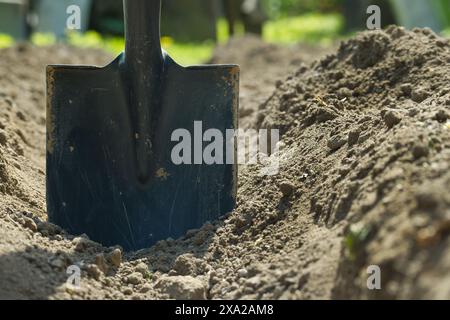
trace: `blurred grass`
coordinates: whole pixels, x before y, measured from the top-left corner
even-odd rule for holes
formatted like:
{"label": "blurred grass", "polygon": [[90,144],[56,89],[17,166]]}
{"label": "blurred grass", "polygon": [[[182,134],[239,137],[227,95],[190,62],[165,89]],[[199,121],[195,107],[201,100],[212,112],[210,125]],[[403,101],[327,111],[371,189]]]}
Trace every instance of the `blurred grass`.
{"label": "blurred grass", "polygon": [[445,29],[442,33],[444,37],[449,37],[450,39],[450,28],[446,28],[448,29]]}
{"label": "blurred grass", "polygon": [[[171,37],[162,37],[161,42],[163,47],[171,56],[178,63],[185,66],[187,65],[198,64],[207,61],[212,54],[214,46],[213,41],[201,43],[181,43],[175,42]],[[124,39],[119,37],[103,37],[95,31],[90,31],[83,34],[79,33],[70,33],[67,40],[69,44],[79,47],[86,48],[97,48],[102,49],[117,55],[122,52],[125,46]]]}
{"label": "blurred grass", "polygon": [[[227,42],[230,37],[229,33],[228,24],[227,20],[225,18],[221,18],[219,19],[218,19],[216,27],[217,31],[217,37],[218,43],[223,44]],[[240,22],[236,22],[235,27],[235,36],[240,36],[244,35],[244,27],[242,23]]]}
{"label": "blurred grass", "polygon": [[8,35],[2,34],[0,34],[0,48],[4,48],[12,46],[14,43],[14,39]]}
{"label": "blurred grass", "polygon": [[[161,42],[163,47],[171,56],[177,62],[182,65],[189,65],[202,63],[208,60],[211,56],[215,45],[213,41],[201,43],[178,43],[169,37],[162,37]],[[71,32],[67,33],[67,43],[80,48],[85,48],[102,49],[115,55],[117,55],[122,52],[125,46],[124,39],[120,37],[103,37],[98,33],[94,31],[89,31],[85,33]],[[41,46],[47,46],[56,44],[57,40],[53,34],[36,33],[31,36],[31,41],[34,45]],[[14,42],[7,42],[5,46],[9,46]],[[0,47],[2,43],[2,39],[0,36]]]}
{"label": "blurred grass", "polygon": [[[263,39],[268,42],[282,44],[290,44],[298,42],[321,43],[329,41],[338,36],[343,24],[343,18],[338,14],[330,14],[310,13],[299,16],[289,17],[283,17],[269,22],[264,26]],[[208,41],[200,43],[184,43],[178,42],[169,37],[162,37],[162,46],[176,62],[184,66],[188,65],[204,63],[209,60],[216,45],[213,41]],[[117,56],[124,48],[124,39],[120,37],[103,36],[94,31],[89,31],[85,33],[71,32],[68,33],[66,42],[71,45],[82,48],[93,48],[105,50]],[[37,33],[32,35],[30,41],[37,46],[49,46],[59,42],[53,34],[43,33]],[[225,19],[219,19],[217,25],[217,38],[219,43],[226,43],[229,38],[227,22]],[[10,36],[0,34],[0,48],[8,47],[14,45],[14,41]],[[236,24],[236,35],[244,35],[244,30],[242,24]]]}
{"label": "blurred grass", "polygon": [[55,35],[51,33],[36,33],[31,36],[30,42],[37,46],[49,46],[55,44],[57,41]]}
{"label": "blurred grass", "polygon": [[331,14],[310,13],[299,16],[291,17],[286,17],[271,21],[265,24],[263,32],[263,38],[268,42],[283,44],[290,44],[299,42],[316,43],[328,43],[338,37],[344,25],[344,20],[341,14]]}

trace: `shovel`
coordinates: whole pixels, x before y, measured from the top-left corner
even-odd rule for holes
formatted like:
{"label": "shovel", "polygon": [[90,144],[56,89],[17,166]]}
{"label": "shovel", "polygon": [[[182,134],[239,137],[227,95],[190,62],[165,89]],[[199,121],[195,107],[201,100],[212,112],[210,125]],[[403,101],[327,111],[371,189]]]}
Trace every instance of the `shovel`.
{"label": "shovel", "polygon": [[[120,245],[126,250],[134,250],[150,246],[159,240],[180,237],[188,230],[198,228],[232,210],[235,206],[237,173],[235,161],[229,161],[234,139],[226,138],[227,129],[237,129],[239,67],[234,65],[195,66],[185,68],[178,65],[160,47],[160,0],[124,0],[126,46],[125,51],[106,67],[52,65],[47,67],[47,204],[49,220],[63,227],[72,234],[86,234],[93,240],[107,246]],[[217,154],[223,153],[229,159],[207,164],[202,157],[202,150],[206,150],[213,136],[219,140],[218,132],[224,137],[223,149],[215,148]],[[192,150],[184,148],[180,155],[183,159],[194,159],[180,163],[173,158],[174,151],[181,142],[192,145]],[[207,129],[216,135],[206,135]]]}

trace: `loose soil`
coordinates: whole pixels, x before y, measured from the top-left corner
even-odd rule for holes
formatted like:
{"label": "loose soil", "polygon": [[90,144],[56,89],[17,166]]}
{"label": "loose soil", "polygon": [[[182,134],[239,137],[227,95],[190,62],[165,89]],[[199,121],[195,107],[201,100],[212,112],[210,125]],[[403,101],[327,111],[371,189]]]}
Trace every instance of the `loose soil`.
{"label": "loose soil", "polygon": [[[45,65],[49,63],[105,64],[112,58],[101,52],[63,47],[39,48],[24,45],[0,51],[0,292],[0,298],[39,299],[230,299],[450,298],[450,133],[450,42],[425,29],[410,31],[391,26],[385,31],[366,32],[344,42],[327,56],[316,60],[326,50],[306,47],[279,48],[252,38],[236,39],[218,50],[213,61],[224,63],[236,62],[242,65],[241,126],[245,128],[279,128],[283,134],[278,153],[266,158],[264,166],[279,160],[280,174],[269,177],[259,175],[263,165],[247,166],[239,172],[238,208],[222,219],[205,224],[200,230],[192,230],[180,239],[166,239],[148,249],[127,253],[116,247],[105,248],[82,235],[72,235],[45,221]],[[381,290],[367,290],[367,268],[371,265],[379,265],[382,277]],[[67,283],[67,266],[78,265],[82,269],[81,288]]]}

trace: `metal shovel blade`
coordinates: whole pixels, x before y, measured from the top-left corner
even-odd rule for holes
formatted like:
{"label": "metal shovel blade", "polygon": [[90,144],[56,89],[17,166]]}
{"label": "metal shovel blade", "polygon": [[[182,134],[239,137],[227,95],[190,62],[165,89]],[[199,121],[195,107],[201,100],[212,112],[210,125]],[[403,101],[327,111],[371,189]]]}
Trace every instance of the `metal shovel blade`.
{"label": "metal shovel blade", "polygon": [[[179,237],[190,229],[197,228],[207,221],[211,221],[232,210],[235,206],[237,173],[236,164],[194,162],[195,152],[211,143],[203,141],[201,133],[215,128],[226,138],[226,129],[237,129],[239,67],[232,65],[202,66],[184,68],[178,65],[160,49],[159,34],[160,0],[130,0],[124,2],[126,17],[126,50],[116,60],[104,68],[75,66],[48,66],[47,71],[48,104],[47,111],[47,203],[49,219],[74,234],[87,234],[91,239],[106,245],[120,245],[128,251],[149,246],[162,239]],[[173,140],[175,130],[191,133],[190,140],[192,147],[192,164],[178,164],[173,161],[173,150],[180,140]],[[227,141],[222,141],[224,158],[227,151]],[[197,132],[200,123],[202,132]]]}

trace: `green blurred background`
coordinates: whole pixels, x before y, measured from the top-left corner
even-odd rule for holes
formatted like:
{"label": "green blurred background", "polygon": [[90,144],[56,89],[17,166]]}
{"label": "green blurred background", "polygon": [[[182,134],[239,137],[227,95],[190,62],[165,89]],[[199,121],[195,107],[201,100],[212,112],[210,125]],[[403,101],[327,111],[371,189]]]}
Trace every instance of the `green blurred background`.
{"label": "green blurred background", "polygon": [[[290,45],[301,42],[325,45],[330,44],[338,39],[348,37],[357,31],[366,29],[367,7],[372,4],[380,5],[382,15],[382,26],[393,24],[403,25],[408,28],[419,27],[428,27],[445,36],[450,36],[450,0],[251,0],[163,0],[162,35],[162,46],[180,63],[184,65],[203,63],[209,59],[217,43],[224,43],[232,36],[240,36],[249,33],[262,38],[266,42]],[[123,31],[122,0],[0,0],[0,47],[10,46],[19,41],[28,41],[40,46],[62,42],[81,47],[101,48],[116,54],[124,48]],[[76,4],[81,8],[82,18],[82,32],[67,32],[65,25],[68,15],[66,11],[70,4]]]}

